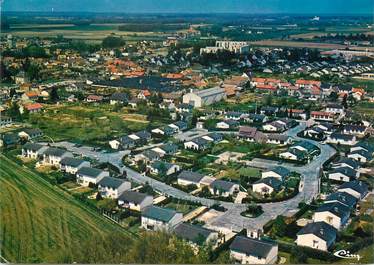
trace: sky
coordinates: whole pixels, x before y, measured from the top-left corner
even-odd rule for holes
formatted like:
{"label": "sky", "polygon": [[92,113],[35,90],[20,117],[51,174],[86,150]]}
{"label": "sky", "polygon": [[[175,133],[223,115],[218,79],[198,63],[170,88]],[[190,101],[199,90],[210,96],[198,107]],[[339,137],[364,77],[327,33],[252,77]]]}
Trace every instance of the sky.
{"label": "sky", "polygon": [[324,14],[373,14],[374,8],[374,0],[0,0],[2,3],[2,11],[31,11],[78,12],[112,12],[135,13],[245,13],[249,14],[272,13],[305,14],[323,15]]}

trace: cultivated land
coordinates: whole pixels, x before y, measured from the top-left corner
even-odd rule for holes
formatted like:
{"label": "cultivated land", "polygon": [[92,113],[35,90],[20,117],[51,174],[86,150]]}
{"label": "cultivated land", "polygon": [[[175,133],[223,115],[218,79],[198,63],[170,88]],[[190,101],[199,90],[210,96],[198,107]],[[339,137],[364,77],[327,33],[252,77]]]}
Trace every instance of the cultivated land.
{"label": "cultivated land", "polygon": [[109,222],[95,212],[83,205],[71,196],[46,181],[29,169],[14,162],[1,154],[0,159],[0,184],[2,191],[0,195],[2,256],[10,262],[47,262],[51,263],[64,262],[63,257],[67,255],[76,256],[86,240],[91,238],[95,235],[103,236],[109,233],[124,233],[125,230],[116,225]]}

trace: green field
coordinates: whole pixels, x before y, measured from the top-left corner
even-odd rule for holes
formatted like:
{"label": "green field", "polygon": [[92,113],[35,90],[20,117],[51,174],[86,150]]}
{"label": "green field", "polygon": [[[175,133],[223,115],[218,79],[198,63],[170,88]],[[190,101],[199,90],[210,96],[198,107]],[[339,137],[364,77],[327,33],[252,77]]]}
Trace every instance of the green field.
{"label": "green field", "polygon": [[0,184],[2,191],[0,196],[1,224],[1,255],[10,262],[24,263],[29,262],[43,262],[54,263],[72,261],[65,258],[69,257],[74,258],[79,256],[79,251],[82,245],[93,237],[102,237],[111,233],[119,233],[130,236],[125,230],[105,219],[89,208],[83,205],[71,196],[55,186],[53,186],[29,169],[16,163],[1,154],[0,159]]}

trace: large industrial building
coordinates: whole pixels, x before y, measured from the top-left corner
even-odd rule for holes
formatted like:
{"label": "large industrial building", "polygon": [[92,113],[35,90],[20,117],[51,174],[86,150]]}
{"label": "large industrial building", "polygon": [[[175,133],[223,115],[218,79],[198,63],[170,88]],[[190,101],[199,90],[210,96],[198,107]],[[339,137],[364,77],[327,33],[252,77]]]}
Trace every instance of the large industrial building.
{"label": "large industrial building", "polygon": [[184,95],[183,98],[183,103],[189,104],[197,108],[215,103],[225,98],[226,96],[225,89],[220,87],[214,87],[208,89],[191,91],[191,92]]}

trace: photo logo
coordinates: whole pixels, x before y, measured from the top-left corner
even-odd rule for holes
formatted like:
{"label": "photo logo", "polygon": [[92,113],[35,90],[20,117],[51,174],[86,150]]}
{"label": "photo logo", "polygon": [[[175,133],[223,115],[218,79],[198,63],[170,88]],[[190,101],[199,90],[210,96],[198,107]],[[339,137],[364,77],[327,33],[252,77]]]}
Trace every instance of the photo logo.
{"label": "photo logo", "polygon": [[355,254],[351,254],[349,251],[343,250],[339,250],[335,252],[334,251],[334,256],[341,258],[350,259],[352,259],[357,258],[358,262],[360,259],[360,255]]}

